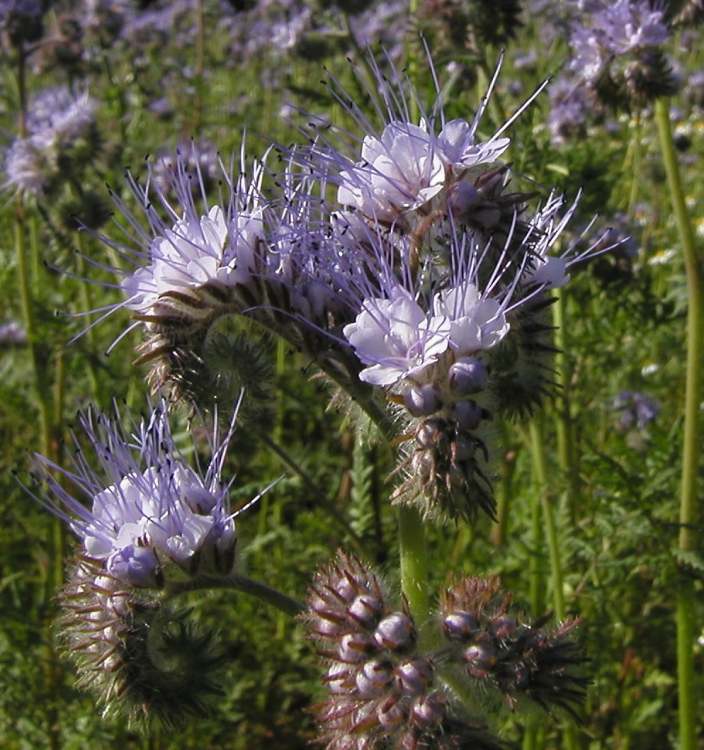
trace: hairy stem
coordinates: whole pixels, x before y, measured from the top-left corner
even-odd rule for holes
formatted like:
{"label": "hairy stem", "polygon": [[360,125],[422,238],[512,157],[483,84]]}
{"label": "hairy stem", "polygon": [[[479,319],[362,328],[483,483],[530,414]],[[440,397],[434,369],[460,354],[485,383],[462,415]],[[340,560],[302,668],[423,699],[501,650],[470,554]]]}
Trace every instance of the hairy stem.
{"label": "hairy stem", "polygon": [[579,489],[573,434],[573,427],[570,407],[569,368],[565,352],[567,348],[565,318],[565,299],[563,290],[556,290],[556,303],[552,306],[553,314],[553,323],[555,327],[555,345],[558,350],[555,355],[556,380],[560,388],[560,393],[556,403],[557,407],[555,419],[559,463],[564,484],[563,504],[568,511],[569,517],[573,523],[576,517]]}
{"label": "hairy stem", "polygon": [[167,596],[171,597],[194,591],[213,589],[232,589],[256,598],[274,607],[285,614],[296,616],[304,611],[305,607],[302,603],[267,585],[241,575],[234,574],[224,577],[201,575],[188,580],[170,584],[166,590]]}
{"label": "hairy stem", "polygon": [[[698,254],[691,222],[686,207],[684,191],[672,136],[668,99],[658,99],[655,106],[655,116],[671,200],[683,252],[687,280],[688,302],[687,331],[687,366],[686,375],[684,428],[679,523],[679,548],[686,551],[695,549],[696,537],[694,526],[697,520],[697,480],[699,456],[699,405],[701,397],[701,377],[704,313],[704,300],[702,296],[702,262]],[[682,581],[678,590],[676,612],[680,750],[696,750],[696,730],[697,702],[694,687],[694,620],[695,594],[692,582]]]}
{"label": "hairy stem", "polygon": [[428,619],[430,603],[428,592],[428,577],[429,563],[424,524],[419,512],[415,508],[408,506],[401,506],[398,512],[401,588],[408,601],[412,613],[416,621],[421,624]]}

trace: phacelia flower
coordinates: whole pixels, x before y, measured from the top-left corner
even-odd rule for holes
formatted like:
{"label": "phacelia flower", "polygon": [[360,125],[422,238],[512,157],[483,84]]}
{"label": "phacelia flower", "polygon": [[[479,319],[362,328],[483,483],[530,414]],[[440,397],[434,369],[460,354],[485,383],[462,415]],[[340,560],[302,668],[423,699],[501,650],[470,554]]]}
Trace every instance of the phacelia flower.
{"label": "phacelia flower", "polygon": [[[201,215],[191,195],[178,195],[184,212],[180,217],[168,203],[168,212],[177,219],[170,227],[153,212],[152,216],[155,235],[148,244],[148,264],[137,269],[123,281],[122,285],[127,297],[127,306],[140,311],[150,311],[159,298],[170,293],[181,293],[195,290],[209,283],[226,287],[246,282],[254,270],[257,245],[263,235],[263,204],[259,191],[262,173],[261,166],[256,165],[252,182],[248,184],[242,178],[226,207],[205,205],[206,214]],[[188,189],[189,181],[182,172],[177,186],[180,191]],[[186,165],[179,162],[179,169],[184,170]],[[165,203],[167,199],[159,192]],[[202,175],[199,167],[196,174]]]}
{"label": "phacelia flower", "polygon": [[444,318],[450,322],[449,343],[458,356],[474,353],[491,348],[501,341],[510,328],[500,302],[489,297],[482,298],[475,284],[467,283],[462,285],[442,290],[433,298],[433,307],[435,315]]}
{"label": "phacelia flower", "polygon": [[574,56],[569,66],[573,72],[587,82],[606,104],[623,104],[624,97],[639,105],[659,96],[672,94],[675,87],[671,69],[662,50],[662,46],[670,36],[662,9],[647,0],[619,0],[607,3],[600,1],[593,4],[573,26],[569,41]]}
{"label": "phacelia flower", "polygon": [[661,404],[656,400],[646,394],[630,391],[621,391],[613,400],[613,408],[618,414],[618,426],[621,431],[626,432],[632,429],[642,430],[646,428],[648,424],[655,420],[661,410]]}
{"label": "phacelia flower", "polygon": [[[201,570],[227,573],[233,566],[236,544],[235,519],[239,513],[231,511],[228,500],[230,485],[223,483],[221,475],[225,455],[234,427],[234,422],[224,438],[215,435],[212,458],[203,474],[191,469],[175,448],[164,403],[160,403],[132,435],[126,435],[116,420],[90,411],[80,416],[80,424],[101,468],[93,470],[79,447],[75,455],[73,471],[56,466],[47,458],[38,455],[37,460],[51,492],[50,509],[65,520],[80,541],[83,555],[100,566],[104,573],[128,586],[151,587],[160,585],[170,562],[189,574]],[[49,469],[59,471],[89,501],[87,507],[50,474]]]}
{"label": "phacelia flower", "polygon": [[[86,93],[74,96],[65,86],[44,90],[30,102],[27,119],[27,137],[14,140],[7,153],[5,164],[7,179],[5,185],[34,195],[49,190],[64,170],[77,168],[90,159],[95,147],[95,134],[91,132],[95,121],[95,101]],[[80,147],[84,138],[88,148]]]}
{"label": "phacelia flower", "polygon": [[433,363],[447,348],[450,342],[450,320],[442,315],[428,316],[407,291],[398,288],[391,299],[374,299],[366,300],[355,322],[344,327],[344,335],[353,347],[360,360],[369,366],[360,373],[360,379],[373,385],[386,386],[395,384],[402,378],[422,377],[423,370]]}

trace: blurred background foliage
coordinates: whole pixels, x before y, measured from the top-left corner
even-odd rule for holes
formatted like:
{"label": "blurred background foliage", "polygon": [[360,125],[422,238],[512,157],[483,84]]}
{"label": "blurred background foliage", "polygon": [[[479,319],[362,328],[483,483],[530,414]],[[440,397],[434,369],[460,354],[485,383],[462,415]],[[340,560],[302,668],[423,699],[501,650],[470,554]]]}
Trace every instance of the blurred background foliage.
{"label": "blurred background foliage", "polygon": [[[74,688],[71,670],[56,654],[52,627],[58,546],[70,557],[73,540],[58,537],[53,519],[19,488],[13,472],[27,473],[31,451],[41,450],[42,438],[32,355],[26,337],[13,236],[18,215],[27,241],[39,390],[50,410],[49,441],[55,456],[66,457],[74,412],[94,399],[107,409],[112,398],[126,402],[135,415],[145,408],[145,371],[131,365],[137,335],[127,336],[108,357],[105,350],[126,325],[126,314],[117,313],[75,340],[88,320],[75,314],[118,300],[118,291],[80,279],[108,280],[97,264],[108,262],[105,247],[75,228],[75,216],[89,224],[111,209],[106,184],[127,201],[123,169],[144,175],[144,159],[194,139],[213,143],[225,161],[239,152],[245,127],[247,153],[260,154],[269,143],[300,140],[299,125],[345,122],[321,81],[326,71],[340,79],[362,106],[369,106],[351,67],[364,73],[363,48],[369,43],[401,63],[411,49],[411,75],[430,101],[434,94],[418,33],[426,35],[440,79],[454,82],[446,101],[447,118],[472,114],[505,44],[506,61],[482,130],[491,134],[566,57],[558,16],[544,3],[498,3],[504,16],[481,17],[482,2],[417,2],[412,16],[406,3],[290,2],[92,2],[48,4],[41,36],[26,57],[26,83],[29,94],[56,83],[87,91],[99,102],[96,137],[86,162],[69,164],[55,193],[21,201],[7,189],[0,204],[0,288],[2,295],[0,362],[0,744],[7,748],[304,748],[314,735],[309,708],[321,691],[314,655],[295,622],[242,595],[221,591],[192,598],[193,617],[218,633],[227,653],[219,697],[210,714],[176,730],[154,728],[144,736],[123,724],[103,722],[91,698]],[[555,144],[547,125],[551,101],[544,94],[514,125],[509,161],[522,189],[584,191],[580,212],[584,223],[597,213],[599,227],[622,221],[635,249],[600,258],[571,284],[565,298],[566,399],[542,415],[542,434],[548,459],[548,490],[560,503],[568,613],[583,619],[582,635],[593,680],[584,714],[583,747],[652,750],[673,746],[676,723],[674,593],[682,579],[693,579],[702,594],[703,556],[676,552],[684,356],[684,275],[650,117],[607,114],[581,137]],[[395,520],[389,506],[391,458],[367,440],[363,427],[344,421],[308,362],[278,342],[258,337],[229,321],[255,349],[262,375],[251,414],[240,422],[227,465],[237,476],[232,503],[248,499],[272,479],[286,475],[239,524],[240,564],[254,576],[300,598],[314,569],[342,544],[396,574]],[[529,571],[537,565],[549,587],[547,547],[532,535],[532,515],[538,492],[525,425],[494,424],[503,459],[495,466],[506,511],[501,529],[481,517],[472,527],[437,527],[430,533],[437,585],[443,584],[448,570],[500,575],[519,603],[529,608]],[[701,64],[700,37],[680,33],[674,46],[684,89],[673,102],[690,206],[701,208],[704,117],[689,83]],[[16,48],[4,38],[0,116],[5,147],[16,137],[21,100]],[[555,416],[567,404],[577,473],[568,477],[559,469]],[[698,626],[698,691],[704,684],[704,631]],[[510,747],[520,745],[523,718],[506,727]],[[559,748],[559,734],[546,723],[544,748]],[[188,414],[180,413],[180,431],[187,446]],[[579,502],[564,502],[570,482]],[[625,391],[657,404],[649,410]],[[223,363],[242,352],[222,350]],[[449,12],[464,11],[463,26]],[[550,591],[540,593],[549,610]]]}

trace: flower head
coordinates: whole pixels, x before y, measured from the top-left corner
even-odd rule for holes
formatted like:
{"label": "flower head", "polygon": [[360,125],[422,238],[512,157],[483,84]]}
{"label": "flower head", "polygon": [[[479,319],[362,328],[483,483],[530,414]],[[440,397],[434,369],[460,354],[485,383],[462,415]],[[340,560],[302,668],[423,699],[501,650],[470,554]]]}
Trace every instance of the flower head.
{"label": "flower head", "polygon": [[[164,403],[160,403],[132,435],[126,435],[118,423],[119,413],[114,420],[90,411],[80,416],[80,424],[100,467],[94,470],[79,447],[72,471],[60,468],[41,455],[37,459],[51,491],[50,509],[65,520],[80,540],[83,554],[102,568],[106,574],[128,586],[157,586],[162,581],[165,567],[170,561],[189,573],[201,567],[225,573],[232,567],[236,542],[235,519],[239,512],[230,511],[228,496],[230,484],[224,484],[221,475],[225,455],[234,427],[234,420],[224,439],[215,434],[212,457],[204,473],[197,472],[188,465],[175,448]],[[58,471],[72,483],[89,502],[88,508],[49,473],[50,468]]]}
{"label": "flower head", "polygon": [[202,196],[204,206],[201,212],[192,194],[194,181],[202,186],[202,172],[198,164],[195,173],[188,172],[184,161],[178,160],[173,171],[173,184],[178,200],[176,206],[172,206],[167,197],[157,185],[156,196],[173,222],[170,226],[149,202],[148,192],[133,182],[133,188],[143,204],[152,225],[153,237],[148,240],[146,248],[139,253],[148,261],[123,280],[122,286],[127,296],[127,306],[140,311],[150,311],[157,300],[165,294],[187,292],[211,283],[226,287],[247,282],[255,268],[257,245],[263,237],[263,218],[264,204],[260,191],[263,166],[255,164],[251,182],[241,176],[224,206],[209,204],[203,189]]}
{"label": "flower head", "polygon": [[14,187],[27,193],[36,194],[50,189],[64,168],[73,168],[75,160],[85,161],[90,150],[76,148],[84,136],[94,141],[90,132],[95,121],[95,101],[86,93],[75,96],[65,87],[57,87],[42,91],[30,103],[27,119],[27,136],[13,141],[7,154],[5,166],[7,174],[6,187]]}

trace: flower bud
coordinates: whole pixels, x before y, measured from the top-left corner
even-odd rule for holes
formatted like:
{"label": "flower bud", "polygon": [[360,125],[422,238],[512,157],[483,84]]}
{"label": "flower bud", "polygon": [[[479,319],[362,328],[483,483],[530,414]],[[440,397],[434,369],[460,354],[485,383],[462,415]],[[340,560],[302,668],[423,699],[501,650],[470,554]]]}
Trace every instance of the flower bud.
{"label": "flower bud", "polygon": [[414,703],[411,710],[411,721],[416,725],[423,728],[440,723],[445,715],[445,703],[437,692],[424,695],[417,698]]}
{"label": "flower bud", "polygon": [[497,660],[495,647],[488,640],[484,642],[475,643],[464,650],[463,657],[467,665],[467,670],[473,677],[481,679],[488,677],[491,671],[496,665]]}
{"label": "flower bud", "polygon": [[409,694],[419,694],[425,691],[432,681],[433,675],[433,669],[431,663],[425,659],[416,659],[398,665],[396,669],[396,675],[397,687],[401,692]]}
{"label": "flower bud", "polygon": [[353,663],[365,660],[369,654],[375,650],[375,644],[373,639],[369,636],[363,633],[350,633],[343,636],[338,649],[338,654],[341,661],[348,663]]}
{"label": "flower bud", "polygon": [[141,547],[137,545],[129,545],[112,553],[107,559],[106,566],[108,573],[117,579],[137,587],[150,587],[158,585],[160,574],[158,561],[152,547]]}
{"label": "flower bud", "polygon": [[475,357],[468,357],[457,360],[449,369],[448,375],[450,388],[456,393],[460,395],[468,395],[480,392],[486,388],[488,380],[488,372],[486,367],[482,361]]}
{"label": "flower bud", "polygon": [[348,614],[351,618],[364,627],[372,627],[376,622],[383,609],[383,602],[374,596],[363,594],[356,597],[348,609]]}
{"label": "flower bud", "polygon": [[379,696],[387,687],[391,682],[393,678],[393,671],[391,665],[387,662],[379,660],[372,660],[365,663],[356,677],[356,685],[361,697],[366,698],[371,698]]}
{"label": "flower bud", "polygon": [[475,401],[471,400],[456,402],[453,408],[453,415],[459,427],[464,430],[476,430],[479,426],[483,417],[483,410],[479,407]]}
{"label": "flower bud", "polygon": [[379,647],[395,651],[404,649],[410,646],[415,640],[415,629],[413,621],[404,612],[395,612],[380,621],[374,634],[374,640]]}
{"label": "flower bud", "polygon": [[445,424],[444,420],[436,419],[426,419],[419,427],[416,432],[416,443],[422,448],[433,448],[441,441],[445,434]]}
{"label": "flower bud", "polygon": [[453,188],[449,200],[449,205],[453,212],[460,216],[466,213],[476,206],[480,199],[480,195],[477,189],[473,185],[468,182],[463,181],[458,183]]}
{"label": "flower bud", "polygon": [[430,480],[433,474],[435,463],[433,457],[428,453],[422,451],[418,451],[412,455],[411,464],[414,474],[418,475],[423,482]]}
{"label": "flower bud", "polygon": [[327,686],[329,691],[334,694],[345,694],[349,692],[350,673],[348,668],[345,664],[336,663],[331,665],[323,679]]}
{"label": "flower bud", "polygon": [[432,384],[420,385],[422,386],[413,385],[404,393],[404,403],[408,411],[415,417],[427,416],[437,411],[440,407],[440,399],[436,388]]}
{"label": "flower bud", "polygon": [[457,640],[462,641],[467,640],[477,633],[480,627],[478,619],[471,613],[464,611],[456,611],[450,613],[443,618],[443,630],[446,637],[450,640]]}
{"label": "flower bud", "polygon": [[403,708],[399,704],[399,702],[396,696],[391,696],[377,708],[377,718],[381,726],[388,731],[392,731],[398,727],[406,718]]}
{"label": "flower bud", "polygon": [[501,616],[493,619],[489,624],[490,631],[495,638],[501,641],[507,640],[514,637],[517,632],[517,624],[515,618],[508,616]]}

